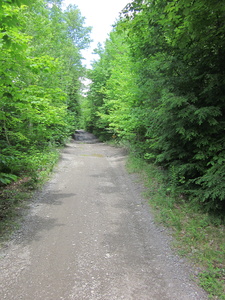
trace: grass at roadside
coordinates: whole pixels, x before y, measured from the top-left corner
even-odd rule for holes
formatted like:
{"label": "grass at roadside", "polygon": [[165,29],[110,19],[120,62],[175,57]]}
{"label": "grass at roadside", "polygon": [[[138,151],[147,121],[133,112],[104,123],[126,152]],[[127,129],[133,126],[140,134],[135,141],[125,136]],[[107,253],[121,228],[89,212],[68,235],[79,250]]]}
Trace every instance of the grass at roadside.
{"label": "grass at roadside", "polygon": [[20,177],[17,181],[6,186],[1,186],[0,189],[0,245],[14,230],[18,228],[21,216],[22,216],[21,212],[28,206],[29,201],[32,197],[35,190],[39,187],[47,180],[50,173],[57,162],[59,157],[59,151],[52,149],[52,151],[46,152],[32,157],[33,161],[32,164],[33,168],[30,173]]}
{"label": "grass at roadside", "polygon": [[204,288],[208,293],[211,299],[225,299],[225,226],[219,218],[202,212],[199,207],[185,200],[184,196],[175,193],[174,187],[170,186],[165,181],[163,171],[153,165],[148,164],[143,160],[133,156],[130,156],[127,163],[127,168],[129,172],[135,172],[140,174],[141,181],[145,183],[146,189],[144,195],[148,199],[155,215],[155,220],[172,229],[174,237],[174,246],[180,255],[185,257],[195,264],[199,271],[197,278],[198,284]]}

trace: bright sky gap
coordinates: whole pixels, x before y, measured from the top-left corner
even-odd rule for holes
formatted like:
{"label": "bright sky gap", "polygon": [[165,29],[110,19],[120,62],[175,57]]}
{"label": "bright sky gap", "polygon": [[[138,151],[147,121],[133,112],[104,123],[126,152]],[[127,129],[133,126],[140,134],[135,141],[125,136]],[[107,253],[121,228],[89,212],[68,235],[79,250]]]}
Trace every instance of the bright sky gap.
{"label": "bright sky gap", "polygon": [[84,64],[88,67],[90,67],[92,61],[96,59],[95,55],[93,54],[93,50],[97,47],[98,43],[104,44],[104,43],[112,29],[112,26],[116,21],[119,17],[119,14],[126,5],[126,4],[130,2],[129,0],[94,0],[96,1],[90,0],[64,0],[63,2],[64,6],[68,6],[69,4],[76,5],[79,9],[83,17],[85,17],[86,21],[85,25],[92,27],[91,39],[93,40],[88,50],[82,51],[82,54],[85,59]]}

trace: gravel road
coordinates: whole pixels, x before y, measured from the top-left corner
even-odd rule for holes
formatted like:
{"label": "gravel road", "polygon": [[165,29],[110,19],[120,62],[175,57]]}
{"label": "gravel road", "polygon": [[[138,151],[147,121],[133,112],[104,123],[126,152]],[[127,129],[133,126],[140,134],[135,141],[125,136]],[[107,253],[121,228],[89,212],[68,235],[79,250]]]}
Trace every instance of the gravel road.
{"label": "gravel road", "polygon": [[[47,300],[83,300],[192,300],[208,299],[205,293],[191,281],[190,277],[193,271],[187,263],[174,254],[169,246],[171,239],[161,227],[155,225],[147,201],[141,197],[142,188],[135,179],[135,175],[127,174],[124,167],[126,155],[122,149],[111,147],[103,143],[98,143],[92,135],[78,131],[79,139],[68,144],[62,153],[61,159],[51,178],[42,191],[38,193],[29,208],[21,228],[1,250],[0,269],[0,299]],[[86,141],[82,143],[82,134]]]}

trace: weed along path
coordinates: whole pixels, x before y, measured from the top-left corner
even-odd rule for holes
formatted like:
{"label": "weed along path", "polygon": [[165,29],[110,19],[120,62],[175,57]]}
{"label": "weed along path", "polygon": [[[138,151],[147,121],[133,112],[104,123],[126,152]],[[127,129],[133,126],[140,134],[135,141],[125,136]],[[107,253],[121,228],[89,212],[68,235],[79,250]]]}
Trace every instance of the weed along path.
{"label": "weed along path", "polygon": [[[141,197],[141,188],[135,179],[134,175],[127,174],[125,170],[125,154],[122,149],[111,147],[105,144],[96,142],[91,135],[80,131],[78,141],[70,142],[64,150],[60,161],[51,179],[38,194],[30,207],[21,227],[11,240],[1,250],[0,269],[0,299],[15,300],[58,300],[62,299],[91,300],[196,300],[208,299],[206,295],[190,278],[192,270],[188,265],[172,252],[169,246],[170,240],[163,229],[155,225],[146,200]],[[85,144],[82,140],[82,134],[85,139]]]}

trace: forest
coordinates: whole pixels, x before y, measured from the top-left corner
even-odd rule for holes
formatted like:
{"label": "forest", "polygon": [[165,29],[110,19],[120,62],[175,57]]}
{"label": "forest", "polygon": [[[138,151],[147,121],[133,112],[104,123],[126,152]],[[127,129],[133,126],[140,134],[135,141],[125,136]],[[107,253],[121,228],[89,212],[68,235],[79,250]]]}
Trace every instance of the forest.
{"label": "forest", "polygon": [[[125,7],[104,45],[95,50],[99,57],[88,71],[83,65],[81,51],[89,46],[91,28],[85,26],[85,19],[75,4],[63,9],[61,0],[0,0],[1,33],[0,72],[0,185],[4,186],[25,178],[31,178],[35,181],[43,166],[54,160],[54,149],[64,144],[77,128],[82,127],[96,134],[103,140],[112,139],[118,142],[128,143],[137,156],[163,169],[178,191],[195,203],[199,203],[207,211],[215,211],[223,215],[225,206],[225,78],[225,7],[221,1],[199,0],[192,1],[182,0],[134,0]],[[81,90],[83,76],[89,78],[91,83],[87,96],[83,96]]]}
{"label": "forest", "polygon": [[112,139],[129,143],[136,155],[157,166],[162,169],[177,191],[184,195],[188,201],[199,204],[206,211],[215,211],[224,216],[225,200],[225,67],[225,1],[197,0],[193,1],[185,0],[149,0],[143,1],[135,0],[126,6],[104,46],[95,50],[99,55],[100,59],[94,63],[93,68],[89,73],[92,82],[89,93],[83,104],[83,115],[85,126],[103,139]]}
{"label": "forest", "polygon": [[[44,182],[59,158],[60,151],[71,138],[75,130],[82,128],[98,136],[101,141],[113,141],[113,145],[126,147],[132,156],[144,162],[153,175],[148,182],[149,198],[157,209],[161,210],[162,220],[175,231],[179,253],[186,256],[199,266],[198,282],[216,299],[225,299],[225,246],[224,242],[225,200],[225,2],[208,0],[133,0],[123,9],[104,45],[99,45],[95,52],[99,58],[93,62],[91,69],[87,69],[83,64],[82,50],[89,48],[91,28],[85,25],[85,19],[76,5],[70,5],[65,9],[62,0],[0,0],[0,187],[0,234],[15,228],[14,216],[19,214],[21,203],[29,199],[33,191]],[[87,94],[82,88],[83,77],[91,81]],[[154,170],[160,171],[160,179],[155,175]]]}
{"label": "forest", "polygon": [[0,0],[0,22],[1,26],[0,39],[0,126],[0,182],[2,187],[23,178],[30,178],[34,181],[37,180],[41,169],[55,159],[54,151],[58,146],[62,146],[78,125],[79,121],[80,109],[79,101],[81,84],[80,78],[84,76],[86,71],[82,64],[81,50],[86,49],[89,45],[91,28],[84,25],[85,21],[76,5],[71,5],[62,10],[62,1],[58,0],[49,1],[43,0],[30,1],[26,0]]}

